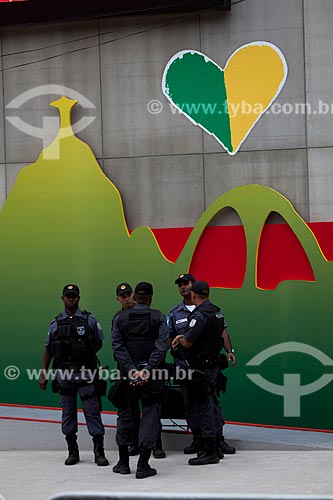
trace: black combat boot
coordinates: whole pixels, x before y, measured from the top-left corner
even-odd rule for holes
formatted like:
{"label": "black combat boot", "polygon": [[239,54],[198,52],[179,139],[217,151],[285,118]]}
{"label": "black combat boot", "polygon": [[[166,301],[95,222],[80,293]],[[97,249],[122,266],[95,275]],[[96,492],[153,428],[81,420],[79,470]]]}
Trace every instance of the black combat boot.
{"label": "black combat boot", "polygon": [[156,442],[156,446],[153,451],[153,457],[156,459],[161,459],[166,458],[166,454],[163,448],[161,436],[160,434]]}
{"label": "black combat boot", "polygon": [[134,456],[139,455],[140,451],[138,446],[133,444],[134,445],[129,446],[128,448],[129,456]]}
{"label": "black combat boot", "polygon": [[151,454],[151,450],[142,448],[141,450],[140,448],[140,455],[137,466],[136,477],[137,479],[141,479],[152,476],[156,475],[157,472],[156,469],[150,467],[148,463]]}
{"label": "black combat boot", "polygon": [[129,451],[127,446],[120,446],[118,447],[119,451],[119,460],[117,464],[113,467],[113,472],[121,474],[130,474],[129,459]]}
{"label": "black combat boot", "polygon": [[109,463],[105,456],[104,451],[104,436],[102,435],[94,435],[93,438],[94,447],[95,463],[99,466],[107,466],[110,464]]}
{"label": "black combat boot", "polygon": [[236,453],[236,449],[228,444],[225,440],[223,435],[219,435],[218,437],[217,435],[218,448],[222,453],[227,454],[234,454]]}
{"label": "black combat boot", "polygon": [[190,446],[185,447],[184,452],[184,454],[193,454],[203,450],[204,447],[203,444],[200,433],[200,429],[193,429],[192,432],[193,436],[193,440]]}
{"label": "black combat boot", "polygon": [[216,438],[206,438],[204,441],[204,451],[199,452],[197,458],[192,458],[188,460],[189,465],[202,465],[215,464],[219,463],[219,457],[217,452],[216,443]]}
{"label": "black combat boot", "polygon": [[218,434],[217,436],[216,439],[216,445],[217,453],[220,459],[222,459],[224,458],[224,454],[222,450],[221,443],[221,438]]}
{"label": "black combat boot", "polygon": [[77,443],[77,438],[76,434],[67,434],[65,438],[67,442],[68,446],[68,451],[69,453],[67,458],[64,463],[66,465],[74,465],[80,461],[79,453],[79,449]]}

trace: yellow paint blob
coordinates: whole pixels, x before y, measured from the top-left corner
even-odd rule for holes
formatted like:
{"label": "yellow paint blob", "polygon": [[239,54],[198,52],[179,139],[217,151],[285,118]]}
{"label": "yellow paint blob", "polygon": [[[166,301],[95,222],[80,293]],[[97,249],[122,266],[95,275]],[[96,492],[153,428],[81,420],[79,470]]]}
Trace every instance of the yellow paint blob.
{"label": "yellow paint blob", "polygon": [[280,90],[286,78],[287,70],[284,58],[280,54],[273,46],[264,42],[260,46],[257,41],[256,44],[250,44],[242,47],[232,55],[227,64],[225,70],[225,82],[227,94],[231,133],[231,139],[233,151],[237,150],[256,122],[268,107],[277,94]]}

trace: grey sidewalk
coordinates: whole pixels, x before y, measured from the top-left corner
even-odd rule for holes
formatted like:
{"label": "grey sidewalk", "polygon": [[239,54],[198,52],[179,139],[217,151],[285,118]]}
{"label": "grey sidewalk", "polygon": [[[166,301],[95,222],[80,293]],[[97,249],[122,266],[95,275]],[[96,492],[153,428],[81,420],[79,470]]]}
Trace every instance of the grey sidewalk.
{"label": "grey sidewalk", "polygon": [[[0,450],[64,450],[64,439],[60,431],[61,409],[45,409],[5,406],[0,404],[0,415],[7,420],[0,420]],[[252,450],[266,449],[270,450],[274,449],[285,450],[290,448],[294,450],[313,449],[319,448],[333,450],[333,433],[326,432],[300,431],[284,429],[259,427],[248,425],[227,424],[225,428],[225,435],[227,440],[232,440],[237,449]],[[163,440],[167,448],[174,450],[181,450],[191,439],[190,434],[170,432],[163,432]],[[106,449],[116,449],[115,436],[116,415],[104,412],[102,416],[106,429]],[[83,413],[79,411],[78,416],[80,424],[79,434],[80,448],[88,450],[91,448],[91,441],[86,429]],[[185,421],[177,420],[180,426],[166,426],[165,429],[174,430],[186,428]],[[169,424],[168,420],[163,420],[164,425]]]}
{"label": "grey sidewalk", "polygon": [[[231,425],[226,425],[226,435],[229,441],[238,448],[235,456],[227,456],[217,465],[194,467],[187,465],[188,456],[179,451],[191,439],[189,435],[171,434],[162,433],[168,457],[162,460],[151,459],[158,472],[157,476],[141,480],[136,480],[134,474],[137,457],[131,457],[132,474],[127,477],[112,473],[112,466],[117,462],[117,453],[115,449],[114,430],[108,427],[106,437],[106,453],[110,461],[111,467],[98,467],[94,464],[90,438],[84,425],[80,427],[79,438],[82,462],[72,467],[62,465],[66,456],[65,445],[59,424],[2,420],[0,424],[0,441],[1,445],[0,458],[0,492],[6,500],[46,500],[57,494],[65,492],[107,492],[161,493],[254,494],[333,494],[333,434],[327,433],[298,431]],[[20,447],[25,449],[19,452]]]}
{"label": "grey sidewalk", "polygon": [[[122,476],[112,472],[112,467],[98,467],[94,464],[91,452],[81,452],[82,462],[72,467],[63,466],[65,451],[41,452],[23,451],[1,452],[1,493],[5,500],[46,500],[52,496],[65,492],[98,492],[171,493],[242,494],[252,493],[259,494],[333,494],[333,451],[246,451],[240,450],[233,456],[226,456],[219,464],[199,467],[187,466],[187,457],[180,452],[170,451],[166,459],[150,461],[159,471],[155,477],[139,480],[135,479],[135,472],[136,457],[131,458],[132,475]],[[112,465],[116,462],[118,454],[114,451],[106,453]]]}

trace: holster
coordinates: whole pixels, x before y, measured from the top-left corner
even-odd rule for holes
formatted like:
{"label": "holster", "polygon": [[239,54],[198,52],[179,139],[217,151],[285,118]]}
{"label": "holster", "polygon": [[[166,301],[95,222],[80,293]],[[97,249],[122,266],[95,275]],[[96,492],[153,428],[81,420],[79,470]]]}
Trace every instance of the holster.
{"label": "holster", "polygon": [[216,390],[219,394],[221,392],[225,393],[226,391],[227,382],[228,378],[224,375],[222,371],[219,371],[217,378]]}

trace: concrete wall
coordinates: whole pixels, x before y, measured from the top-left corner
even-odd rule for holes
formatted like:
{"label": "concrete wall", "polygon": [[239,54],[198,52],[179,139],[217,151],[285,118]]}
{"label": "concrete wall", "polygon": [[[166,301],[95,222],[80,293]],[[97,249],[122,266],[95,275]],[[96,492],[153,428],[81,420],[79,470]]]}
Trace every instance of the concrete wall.
{"label": "concrete wall", "polygon": [[[254,182],[275,188],[287,197],[307,221],[333,221],[333,180],[330,165],[333,158],[333,113],[318,114],[318,104],[320,100],[332,106],[333,98],[332,29],[333,5],[330,0],[246,0],[233,6],[230,12],[207,11],[199,14],[169,14],[162,16],[115,17],[5,29],[1,33],[0,54],[1,79],[0,106],[0,205],[2,205],[22,167],[36,160],[43,145],[43,140],[25,134],[9,123],[5,116],[18,116],[32,125],[42,127],[44,118],[57,116],[56,110],[47,105],[58,96],[42,95],[28,101],[19,109],[4,109],[8,103],[23,92],[41,85],[50,84],[62,85],[78,91],[95,105],[96,109],[88,110],[78,105],[74,115],[74,121],[85,115],[96,115],[95,121],[78,135],[90,145],[107,175],[120,189],[129,226],[174,227],[193,226],[204,209],[220,195],[233,187]],[[234,157],[228,156],[216,141],[193,125],[183,116],[173,114],[161,90],[162,72],[169,58],[177,51],[190,48],[202,51],[223,67],[232,52],[242,45],[255,40],[271,41],[283,51],[289,67],[289,74],[284,88],[278,98],[279,103],[310,103],[313,109],[311,114],[265,114]],[[227,211],[214,219],[213,224],[234,224],[238,221],[233,213]],[[157,98],[163,105],[162,113],[152,115],[147,110],[147,102]],[[50,121],[49,140],[55,135],[57,125]]]}

